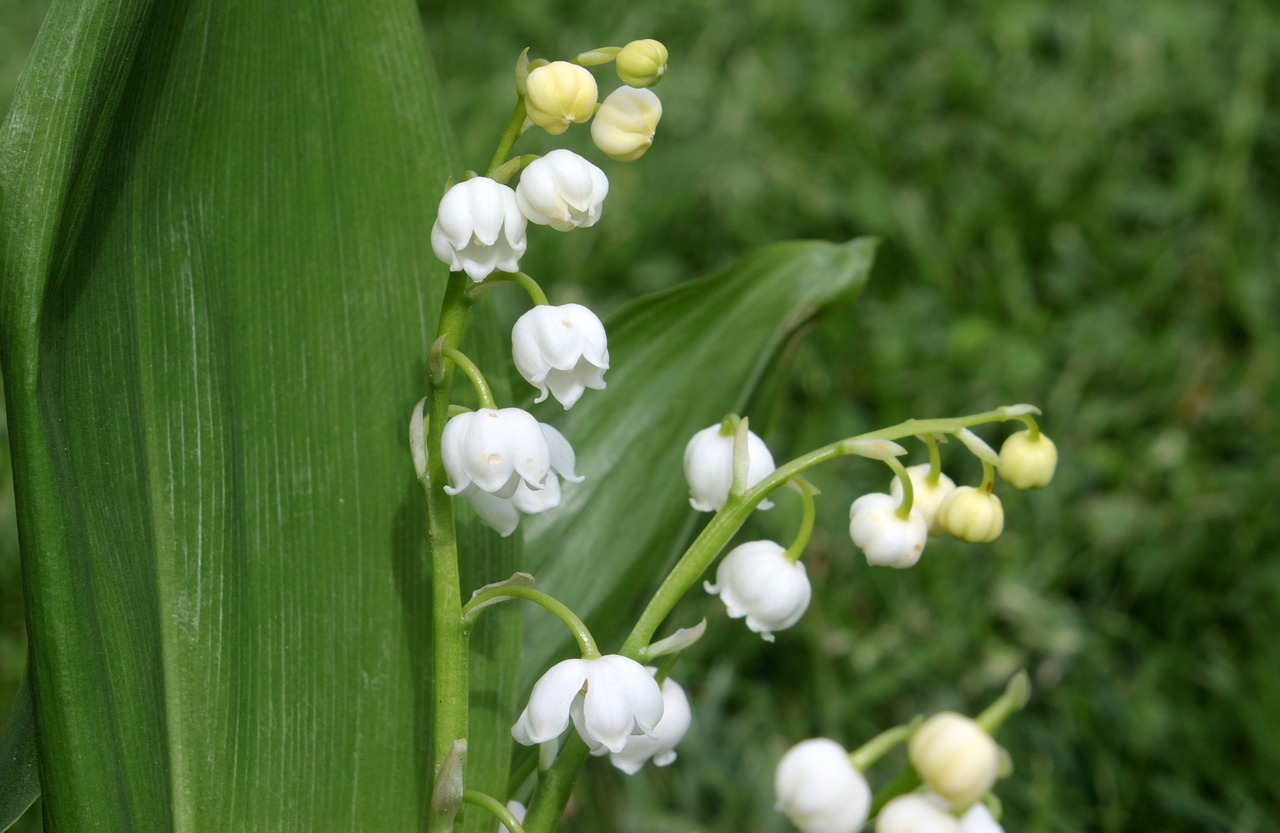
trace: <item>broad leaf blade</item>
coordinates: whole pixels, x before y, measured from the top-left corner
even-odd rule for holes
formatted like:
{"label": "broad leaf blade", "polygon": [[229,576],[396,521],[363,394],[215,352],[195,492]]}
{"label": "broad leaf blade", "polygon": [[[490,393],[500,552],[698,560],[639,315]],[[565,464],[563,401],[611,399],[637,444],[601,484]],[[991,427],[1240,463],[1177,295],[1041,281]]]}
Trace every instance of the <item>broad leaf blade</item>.
{"label": "broad leaf blade", "polygon": [[[406,450],[408,416],[425,387],[423,365],[444,278],[427,240],[431,217],[452,164],[436,110],[435,89],[414,6],[394,0],[164,3],[56,3],[2,137],[0,334],[10,416],[46,820],[49,830],[414,830],[423,825],[430,788],[429,599],[422,500]],[[509,740],[501,717],[512,688],[510,639],[486,624],[473,645],[496,653],[475,663],[487,694],[476,714],[470,784],[500,791]],[[470,529],[466,580],[478,585],[515,569],[511,545]],[[492,363],[497,340],[467,349]]]}
{"label": "broad leaf blade", "polygon": [[[793,334],[822,311],[852,303],[864,285],[876,249],[874,240],[860,239],[844,244],[809,242],[780,244],[757,251],[718,274],[631,304],[609,324],[611,367],[606,391],[584,397],[563,419],[563,431],[580,451],[578,468],[588,481],[567,490],[564,503],[555,511],[531,520],[526,548],[527,563],[539,586],[569,603],[589,624],[606,646],[615,647],[638,610],[682,549],[692,528],[709,517],[691,510],[681,464],[684,446],[695,431],[719,421],[727,412],[741,410],[764,379],[774,357]],[[567,643],[549,616],[529,619],[531,634],[525,651],[524,678],[540,673]]]}
{"label": "broad leaf blade", "polygon": [[0,737],[0,831],[8,830],[38,798],[40,793],[32,702],[28,677],[24,676],[11,711],[6,721],[3,737]]}

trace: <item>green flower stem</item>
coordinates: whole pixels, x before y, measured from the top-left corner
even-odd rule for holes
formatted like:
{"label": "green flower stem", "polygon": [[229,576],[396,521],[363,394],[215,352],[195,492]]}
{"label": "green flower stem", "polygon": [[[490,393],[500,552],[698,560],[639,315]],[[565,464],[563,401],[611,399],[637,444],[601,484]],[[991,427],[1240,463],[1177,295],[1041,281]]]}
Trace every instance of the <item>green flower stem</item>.
{"label": "green flower stem", "polygon": [[914,733],[922,721],[917,719],[911,723],[893,727],[879,734],[849,754],[850,763],[860,772],[865,772],[877,761],[895,746],[909,739]]}
{"label": "green flower stem", "polygon": [[1030,680],[1025,670],[1021,670],[1010,679],[1002,695],[983,711],[975,720],[989,734],[993,734],[1010,715],[1023,708],[1030,698]]}
{"label": "green flower stem", "polygon": [[988,494],[993,493],[996,473],[994,466],[989,462],[983,459],[982,463],[983,467],[983,478],[978,489]]}
{"label": "green flower stem", "polygon": [[[875,431],[840,440],[793,459],[740,495],[731,495],[678,561],[648,603],[620,651],[623,656],[642,661],[653,636],[679,600],[701,577],[723,548],[767,495],[810,468],[837,457],[857,453],[859,441],[878,439],[894,441],[924,434],[951,433],[964,428],[1010,419],[1004,407],[960,417],[923,420],[912,419]],[[550,769],[543,773],[533,797],[526,823],[527,833],[550,833],[566,805],[578,771],[588,756],[587,747],[573,734]]]}
{"label": "green flower stem", "polygon": [[537,787],[530,801],[524,824],[526,833],[553,833],[566,805],[581,768],[589,756],[589,749],[576,732],[571,732],[551,768],[540,772]]}
{"label": "green flower stem", "polygon": [[[426,497],[432,580],[432,676],[433,696],[432,759],[438,769],[450,753],[454,741],[466,737],[468,730],[468,659],[465,630],[461,614],[461,597],[453,500],[443,491],[448,479],[442,463],[441,438],[449,413],[453,364],[441,361],[429,375],[429,415],[426,421],[427,469],[423,484]],[[456,349],[461,337],[466,314],[465,286],[468,279],[462,272],[450,275],[442,305],[438,332],[442,349]],[[433,814],[430,829],[431,833],[448,833],[448,823]]]}
{"label": "green flower stem", "polygon": [[584,659],[597,658],[601,655],[596,643],[588,628],[577,615],[563,603],[546,592],[524,585],[502,585],[480,591],[461,609],[461,616],[464,624],[469,628],[489,601],[506,597],[521,598],[535,603],[547,610],[561,620],[570,630],[578,643]]}
{"label": "green flower stem", "polygon": [[541,157],[537,154],[525,154],[508,160],[491,172],[491,178],[500,183],[505,184],[518,172]]}
{"label": "green flower stem", "polygon": [[902,486],[903,496],[899,505],[895,510],[895,515],[901,520],[907,520],[910,516],[914,500],[914,487],[910,477],[901,462],[895,458],[886,458],[884,462],[888,465],[897,477]]}
{"label": "green flower stem", "polygon": [[801,525],[796,537],[783,556],[790,563],[796,563],[802,556],[809,542],[814,528],[816,512],[814,497],[814,487],[803,478],[797,477],[790,482],[801,495],[803,502],[803,511]]}
{"label": "green flower stem", "polygon": [[445,346],[440,351],[442,356],[447,358],[460,368],[468,377],[475,389],[481,408],[496,409],[496,404],[488,384],[478,366],[455,347]]}
{"label": "green flower stem", "polygon": [[1040,428],[1037,421],[1030,415],[1022,415],[1017,418],[1028,426],[1029,435],[1029,439],[1033,441],[1038,441],[1040,434]]}
{"label": "green flower stem", "polygon": [[491,289],[499,283],[508,282],[515,283],[525,290],[535,305],[548,305],[549,301],[539,284],[530,276],[522,272],[511,273],[505,272],[494,272],[483,281],[473,286],[469,291],[470,300],[474,300],[481,293]]}
{"label": "green flower stem", "polygon": [[484,793],[472,790],[463,790],[463,802],[483,808],[497,819],[511,833],[525,833],[525,829],[506,806],[495,798]]}
{"label": "green flower stem", "polygon": [[925,434],[920,437],[925,443],[928,450],[930,469],[926,479],[927,484],[932,487],[937,487],[942,472],[939,445],[936,435],[930,434]]}
{"label": "green flower stem", "polygon": [[520,134],[527,114],[524,96],[519,96],[511,116],[497,147],[487,170],[486,176],[492,176],[505,162]]}
{"label": "green flower stem", "polygon": [[875,818],[888,802],[897,797],[914,791],[922,785],[922,780],[913,767],[907,766],[891,781],[874,794],[869,813],[870,817]]}

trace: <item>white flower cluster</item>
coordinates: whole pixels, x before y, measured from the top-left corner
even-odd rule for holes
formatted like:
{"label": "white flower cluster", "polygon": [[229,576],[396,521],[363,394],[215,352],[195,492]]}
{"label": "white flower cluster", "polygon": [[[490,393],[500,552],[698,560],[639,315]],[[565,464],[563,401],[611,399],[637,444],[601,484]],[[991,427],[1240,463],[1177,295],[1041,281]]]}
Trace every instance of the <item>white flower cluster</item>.
{"label": "white flower cluster", "polygon": [[[488,177],[471,177],[449,188],[441,202],[430,237],[434,253],[454,271],[465,271],[472,280],[479,283],[495,271],[515,273],[527,247],[526,230],[529,222],[562,231],[592,227],[600,218],[610,184],[601,168],[568,149],[555,149],[525,166],[515,189]],[[623,162],[639,159],[652,144],[662,113],[662,104],[651,88],[665,73],[668,52],[661,43],[649,39],[631,42],[616,55],[618,75],[625,83],[597,105],[599,91],[594,77],[588,68],[564,61],[548,62],[529,70],[524,81],[523,100],[528,121],[552,135],[560,135],[572,124],[591,121],[591,135],[597,147],[608,157]]]}
{"label": "white flower cluster", "polygon": [[[888,802],[876,816],[875,833],[1003,833],[1003,829],[980,800],[988,794],[997,777],[999,753],[994,741],[977,722],[956,713],[939,713],[919,726],[908,743],[908,756],[926,791],[901,795]],[[816,737],[793,746],[781,759],[774,774],[777,805],[803,833],[855,833],[867,823],[871,803],[870,790],[862,773],[854,766],[851,755],[835,740]]]}

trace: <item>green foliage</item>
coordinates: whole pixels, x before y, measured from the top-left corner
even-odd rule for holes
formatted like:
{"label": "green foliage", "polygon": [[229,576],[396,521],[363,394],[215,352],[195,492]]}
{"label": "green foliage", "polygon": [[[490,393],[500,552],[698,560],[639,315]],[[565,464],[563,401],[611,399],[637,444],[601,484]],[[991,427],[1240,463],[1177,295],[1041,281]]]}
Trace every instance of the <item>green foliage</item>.
{"label": "green foliage", "polygon": [[[696,723],[675,767],[627,778],[595,765],[571,812],[570,829],[787,831],[771,804],[771,767],[788,743],[819,731],[856,740],[923,709],[978,709],[1020,664],[1033,670],[1033,703],[1001,732],[1018,768],[1002,788],[1010,830],[1264,830],[1280,812],[1276,783],[1280,597],[1280,519],[1270,506],[1279,487],[1277,344],[1280,201],[1280,19],[1264,2],[971,0],[627,3],[592,7],[546,0],[424,3],[433,50],[466,165],[478,166],[503,125],[491,102],[508,100],[512,57],[525,45],[552,58],[582,45],[658,36],[672,49],[671,73],[657,89],[667,110],[655,146],[640,164],[609,171],[613,187],[603,224],[588,234],[536,236],[525,264],[557,294],[618,306],[641,291],[668,288],[768,240],[877,234],[885,241],[867,294],[855,313],[823,325],[787,357],[787,398],[761,399],[748,411],[781,455],[880,424],[1024,399],[1041,404],[1063,457],[1057,481],[1043,494],[1005,494],[1007,533],[990,548],[932,542],[920,566],[906,573],[867,569],[845,536],[845,508],[858,493],[884,487],[879,467],[846,465],[820,475],[819,523],[808,561],[822,588],[808,617],[771,647],[724,617],[715,599],[691,599],[677,619],[710,618],[710,633],[674,671],[691,688]],[[22,660],[11,508],[0,499],[0,687],[11,697]],[[790,535],[794,507],[783,501],[745,535]]]}

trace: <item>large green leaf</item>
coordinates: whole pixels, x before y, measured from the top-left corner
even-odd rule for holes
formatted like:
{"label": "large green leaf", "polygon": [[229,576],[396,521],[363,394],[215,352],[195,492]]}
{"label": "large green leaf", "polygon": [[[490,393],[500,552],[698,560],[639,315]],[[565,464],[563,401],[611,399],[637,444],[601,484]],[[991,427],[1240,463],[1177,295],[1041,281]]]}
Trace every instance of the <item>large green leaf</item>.
{"label": "large green leaf", "polygon": [[[851,304],[863,288],[873,259],[875,240],[861,239],[842,244],[807,242],[781,244],[759,250],[717,274],[630,304],[609,325],[611,364],[606,391],[586,397],[563,419],[563,430],[579,450],[579,470],[588,480],[567,490],[563,505],[554,512],[530,520],[526,551],[528,565],[542,587],[570,603],[606,644],[615,647],[648,595],[683,548],[693,527],[708,518],[691,510],[682,471],[683,447],[695,431],[719,421],[727,412],[742,410],[785,344],[805,324],[825,310]],[[529,619],[530,635],[525,653],[525,680],[544,669],[567,642],[549,616]]]}
{"label": "large green leaf", "polygon": [[[425,387],[423,364],[444,279],[426,234],[451,161],[418,15],[410,0],[210,0],[174,4],[135,0],[58,0],[33,53],[0,144],[0,339],[13,450],[45,818],[49,831],[412,830],[421,827],[430,786],[429,598],[422,499],[407,454],[408,415]],[[506,772],[515,629],[496,630],[502,613],[481,624],[469,783],[500,793]],[[512,545],[470,528],[465,581],[478,585],[515,568]],[[497,338],[467,349],[494,362]]]}

